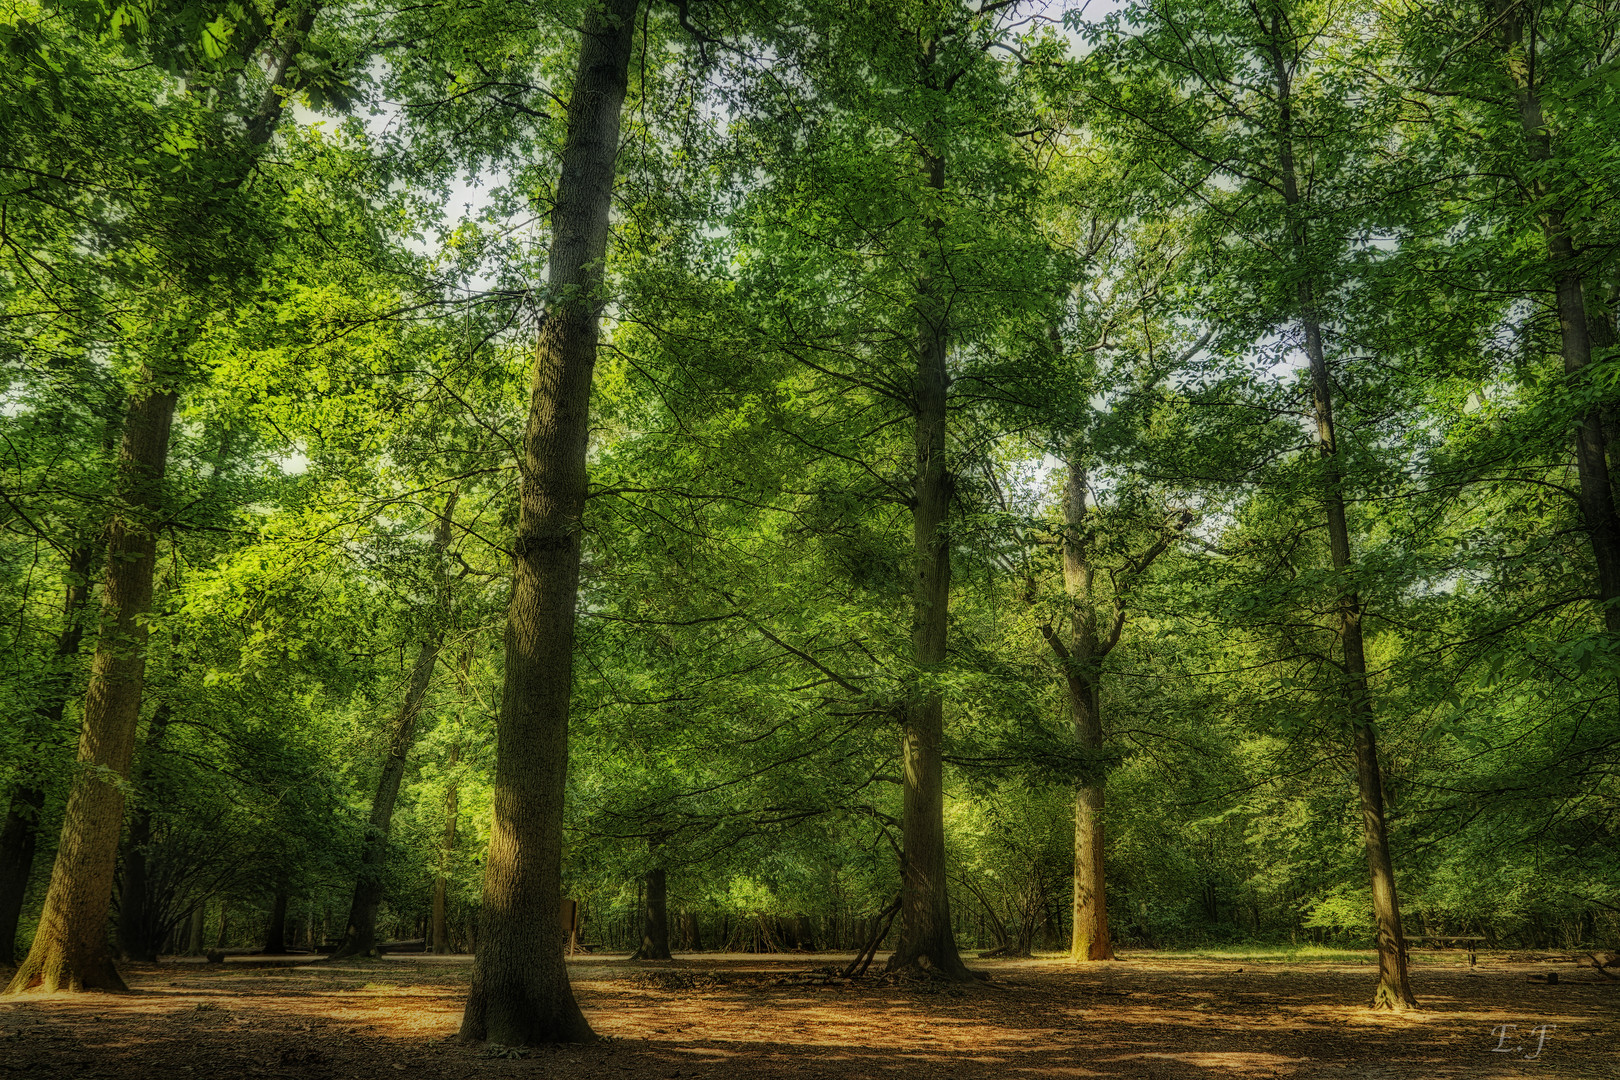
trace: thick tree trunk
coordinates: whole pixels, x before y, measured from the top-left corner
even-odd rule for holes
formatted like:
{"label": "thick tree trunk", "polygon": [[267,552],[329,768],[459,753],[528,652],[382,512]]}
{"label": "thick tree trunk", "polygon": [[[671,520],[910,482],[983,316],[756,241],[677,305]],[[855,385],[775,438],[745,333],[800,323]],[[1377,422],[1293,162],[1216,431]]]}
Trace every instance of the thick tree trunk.
{"label": "thick tree trunk", "polygon": [[[1353,586],[1344,584],[1337,602],[1346,702],[1353,735],[1353,747],[1377,933],[1380,976],[1373,1007],[1400,1011],[1417,1005],[1409,983],[1405,943],[1384,808],[1373,711],[1367,679],[1359,595]],[[1304,278],[1297,284],[1298,313],[1310,368],[1318,449],[1322,464],[1322,501],[1326,515],[1332,564],[1343,581],[1352,567],[1342,474],[1338,462],[1331,384],[1311,280]],[[1294,255],[1301,270],[1308,262],[1308,231],[1300,205],[1292,139],[1290,78],[1281,43],[1280,17],[1274,15],[1271,28],[1274,45],[1272,59],[1279,104],[1279,163]]]}
{"label": "thick tree trunk", "polygon": [[287,953],[286,930],[289,896],[285,891],[278,891],[274,896],[263,950],[264,954],[281,955]]}
{"label": "thick tree trunk", "polygon": [[437,662],[448,611],[445,554],[450,544],[457,494],[452,492],[436,525],[431,548],[438,594],[431,630],[420,646],[401,708],[395,720],[388,753],[374,795],[344,940],[331,958],[376,954],[376,921],[384,890],[384,873],[392,815],[415,735],[416,726]]}
{"label": "thick tree trunk", "polygon": [[[943,699],[940,690],[928,684],[946,661],[951,568],[947,516],[952,494],[952,478],[947,467],[947,340],[944,309],[931,274],[919,279],[917,367],[913,391],[915,415],[914,442],[913,549],[915,564],[912,637],[919,682],[906,704],[902,734],[903,789],[901,930],[898,944],[886,967],[890,972],[912,967],[937,977],[960,980],[972,977],[960,958],[952,929],[946,874],[943,817]],[[944,158],[925,153],[926,181],[936,191],[944,188]]]}
{"label": "thick tree trunk", "polygon": [[657,867],[648,871],[645,876],[644,926],[640,946],[632,958],[640,960],[670,960],[666,873],[664,867]]}
{"label": "thick tree trunk", "polygon": [[[21,783],[12,791],[4,824],[0,828],[0,962],[10,962],[15,956],[16,934],[37,848],[37,839],[46,793],[36,776]],[[70,551],[66,571],[62,630],[58,638],[49,678],[44,689],[45,699],[36,713],[39,732],[43,735],[59,730],[74,684],[73,659],[78,655],[84,634],[84,612],[90,592],[89,574],[98,548],[85,542]]]}
{"label": "thick tree trunk", "polygon": [[102,623],[91,672],[77,757],[78,770],[71,788],[51,881],[33,945],[6,992],[111,989],[125,988],[108,949],[107,927],[124,807],[123,782],[127,780],[134,749],[145,671],[147,630],[144,617],[150,608],[164,477],[177,392],[149,382],[130,402],[118,457],[117,488],[120,511],[110,524]]}
{"label": "thick tree trunk", "polygon": [[[447,878],[450,862],[453,856],[457,834],[457,822],[459,810],[459,792],[453,778],[445,791],[445,825],[442,838],[438,873],[435,882],[433,905],[432,939],[431,946],[433,953],[442,955],[452,952],[448,937],[447,914]],[[448,765],[453,771],[459,759],[459,747],[452,745],[449,752]]]}
{"label": "thick tree trunk", "polygon": [[507,622],[504,692],[498,720],[494,810],[485,877],[479,944],[461,1037],[514,1046],[595,1038],[572,994],[564,962],[558,913],[561,896],[561,847],[574,634],[582,543],[590,401],[619,132],[639,0],[608,0],[585,21],[552,220],[548,307],[537,346],[520,484],[514,586]]}
{"label": "thick tree trunk", "polygon": [[162,929],[158,924],[158,913],[152,909],[148,876],[148,862],[152,833],[152,806],[156,798],[151,786],[155,756],[161,753],[171,713],[170,702],[164,701],[157,708],[148,726],[147,738],[141,754],[142,765],[136,787],[138,798],[122,848],[122,872],[119,883],[119,899],[117,929],[120,953],[125,959],[140,962],[156,962],[160,950]]}

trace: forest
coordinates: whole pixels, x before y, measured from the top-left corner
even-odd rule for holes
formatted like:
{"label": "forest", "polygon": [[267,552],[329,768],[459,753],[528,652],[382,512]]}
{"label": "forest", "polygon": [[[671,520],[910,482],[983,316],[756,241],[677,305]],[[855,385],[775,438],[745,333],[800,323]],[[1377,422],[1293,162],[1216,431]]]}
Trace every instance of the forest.
{"label": "forest", "polygon": [[[743,1001],[751,1025],[815,1000],[961,1014],[958,1066],[1011,1020],[1082,1000],[1090,1017],[1153,998],[1160,1031],[1211,1020],[1171,1001],[1195,984],[1216,1001],[1317,999],[1343,1023],[1436,1053],[1410,1077],[1451,1075],[1426,1033],[1444,1013],[1495,1073],[1512,1024],[1564,1025],[1542,1044],[1596,1054],[1620,969],[1620,9],[1615,0],[21,0],[0,4],[0,966],[0,1073],[14,1037],[28,1077],[63,1067],[27,1025],[137,1024],[129,1044],[166,1045],[152,995],[249,1020],[252,995],[280,993],[305,1027],[343,995],[432,994],[443,1069],[519,1069],[547,1044],[637,1045],[634,1075],[668,1076],[677,1033]],[[365,1075],[335,1044],[252,1067],[265,1075]],[[1215,1064],[1174,1052],[1081,1075],[1204,1077]],[[1309,1041],[1241,1071],[1269,1077],[1340,1052]],[[631,1029],[630,1013],[697,1003],[709,1016]]]}

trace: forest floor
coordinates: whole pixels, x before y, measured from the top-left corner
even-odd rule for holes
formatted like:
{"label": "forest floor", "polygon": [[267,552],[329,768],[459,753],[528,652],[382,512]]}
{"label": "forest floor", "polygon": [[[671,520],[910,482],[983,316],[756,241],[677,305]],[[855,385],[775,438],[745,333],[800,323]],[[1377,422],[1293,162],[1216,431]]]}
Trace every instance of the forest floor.
{"label": "forest floor", "polygon": [[[1568,962],[1485,953],[1472,971],[1460,952],[1414,953],[1413,987],[1422,1009],[1402,1015],[1376,1014],[1366,1008],[1377,976],[1371,953],[1322,962],[1126,952],[1120,961],[1077,966],[1056,960],[969,962],[993,979],[967,988],[824,982],[814,972],[840,961],[832,954],[772,956],[691,953],[665,963],[634,963],[623,957],[586,956],[569,962],[576,993],[601,1043],[526,1051],[464,1045],[454,1040],[470,970],[469,957],[400,956],[339,964],[238,957],[220,966],[184,961],[126,967],[131,993],[35,996],[0,1000],[0,1079],[211,1080],[216,1077],[316,1080],[494,1080],[561,1077],[570,1080],[669,1080],[742,1076],[806,1080],[1045,1077],[1175,1080],[1277,1077],[1334,1080],[1491,1080],[1544,1073],[1563,1077],[1620,1078],[1620,983]],[[1529,979],[1557,970],[1557,986]]]}

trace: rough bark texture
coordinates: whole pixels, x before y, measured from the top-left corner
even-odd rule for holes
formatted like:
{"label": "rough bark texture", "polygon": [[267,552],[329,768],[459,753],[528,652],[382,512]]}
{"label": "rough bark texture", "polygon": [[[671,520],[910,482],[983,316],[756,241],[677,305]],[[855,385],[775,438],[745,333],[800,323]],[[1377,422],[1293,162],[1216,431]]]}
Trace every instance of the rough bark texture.
{"label": "rough bark texture", "polygon": [[[4,824],[0,828],[0,962],[10,962],[15,956],[16,934],[36,854],[40,817],[46,798],[45,790],[35,779],[20,784],[12,791]],[[78,655],[84,634],[83,614],[90,594],[89,576],[97,548],[85,542],[70,551],[66,571],[62,631],[58,638],[43,703],[36,712],[37,729],[44,737],[60,728],[74,681],[72,661]]]}
{"label": "rough bark texture", "polygon": [[641,960],[667,960],[672,958],[669,946],[669,931],[666,872],[663,867],[657,867],[648,871],[645,877],[644,931],[641,943],[633,958]]}
{"label": "rough bark texture", "polygon": [[51,881],[33,944],[6,992],[111,989],[125,988],[109,951],[107,927],[124,807],[123,782],[127,780],[133,754],[145,672],[147,631],[143,617],[150,609],[164,476],[177,393],[150,382],[130,402],[118,456],[117,481],[119,513],[110,524],[101,631],[92,665],[73,780]]}
{"label": "rough bark texture", "polygon": [[[1605,626],[1610,633],[1620,633],[1620,526],[1610,474],[1602,410],[1593,406],[1582,419],[1574,439],[1581,515],[1593,550]],[[1564,211],[1554,203],[1542,210],[1541,223],[1559,316],[1562,359],[1566,376],[1572,380],[1582,377],[1592,358],[1592,328],[1588,319],[1584,278]],[[1536,174],[1527,184],[1534,197],[1545,200],[1548,193],[1544,169],[1554,156],[1539,89],[1531,82],[1535,68],[1533,55],[1528,62],[1507,65],[1514,80],[1522,128],[1528,144],[1528,156]],[[1535,51],[1535,40],[1526,40],[1518,0],[1496,0],[1494,13],[1508,57]]]}
{"label": "rough bark texture", "polygon": [[[1344,690],[1351,728],[1363,827],[1376,924],[1380,975],[1373,1007],[1398,1011],[1417,1005],[1409,984],[1405,943],[1385,815],[1373,709],[1368,686],[1361,619],[1362,606],[1356,589],[1346,581],[1337,600],[1340,643],[1343,656]],[[1289,70],[1285,62],[1279,16],[1273,16],[1271,31],[1274,47],[1272,58],[1279,105],[1279,166],[1299,278],[1297,289],[1298,311],[1310,368],[1318,449],[1322,461],[1321,500],[1326,514],[1332,564],[1344,580],[1352,565],[1341,470],[1338,461],[1332,394],[1316,301],[1308,269],[1308,231],[1301,212],[1292,138]]]}
{"label": "rough bark texture", "polygon": [[609,0],[586,19],[552,219],[548,310],[538,340],[521,472],[514,586],[506,631],[505,680],[498,722],[494,806],[477,954],[461,1031],[463,1039],[518,1045],[594,1039],[567,982],[558,912],[561,896],[561,846],[574,635],[585,500],[589,409],[616,158],[638,0]]}
{"label": "rough bark texture", "polygon": [[[912,510],[914,571],[912,636],[915,663],[923,684],[915,688],[905,706],[901,750],[903,774],[901,931],[896,950],[887,963],[887,971],[915,968],[936,977],[962,980],[972,977],[960,958],[951,923],[946,875],[943,815],[943,697],[925,681],[941,669],[946,658],[951,562],[946,526],[953,482],[947,466],[947,336],[944,307],[933,275],[926,273],[918,280],[918,337],[913,391],[915,472]],[[945,159],[924,153],[925,181],[934,190],[944,189]]]}
{"label": "rough bark texture", "polygon": [[286,931],[289,897],[285,891],[279,891],[274,896],[263,950],[265,954],[278,955],[287,953]]}
{"label": "rough bark texture", "polygon": [[140,775],[135,787],[139,793],[122,848],[123,868],[119,884],[118,939],[120,952],[124,959],[141,962],[153,962],[157,959],[167,927],[160,924],[159,915],[151,901],[148,871],[148,851],[152,837],[152,805],[157,795],[152,789],[153,759],[161,753],[171,713],[170,703],[166,700],[158,706],[149,724],[146,741],[142,749]]}
{"label": "rough bark texture", "polygon": [[394,722],[389,748],[373,799],[344,940],[333,954],[333,959],[376,954],[376,919],[383,896],[384,874],[392,816],[414,738],[417,722],[432,679],[444,633],[448,578],[445,568],[445,553],[450,545],[457,495],[452,492],[437,522],[431,547],[436,583],[437,601],[431,629],[419,647],[402,706]]}

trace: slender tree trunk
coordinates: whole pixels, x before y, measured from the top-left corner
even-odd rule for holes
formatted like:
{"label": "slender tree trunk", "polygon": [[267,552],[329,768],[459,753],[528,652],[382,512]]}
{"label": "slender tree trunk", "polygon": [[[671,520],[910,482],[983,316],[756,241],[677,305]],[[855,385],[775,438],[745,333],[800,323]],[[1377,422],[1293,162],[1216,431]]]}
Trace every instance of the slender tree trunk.
{"label": "slender tree trunk", "polygon": [[[1373,1007],[1400,1011],[1417,1005],[1409,983],[1405,943],[1388,834],[1372,704],[1368,685],[1361,619],[1362,606],[1356,589],[1347,582],[1352,562],[1341,471],[1338,461],[1332,392],[1312,283],[1308,277],[1299,280],[1297,298],[1310,369],[1318,449],[1322,464],[1322,501],[1326,514],[1332,563],[1343,583],[1337,602],[1340,641],[1343,655],[1344,687],[1351,727],[1364,837],[1377,930],[1380,976]],[[1279,102],[1279,161],[1295,256],[1301,271],[1307,265],[1308,232],[1300,206],[1292,142],[1290,79],[1280,43],[1282,30],[1275,15],[1271,27],[1276,46],[1272,55]]]}
{"label": "slender tree trunk", "polygon": [[586,18],[553,212],[547,311],[537,346],[520,484],[514,586],[507,623],[504,691],[498,720],[494,809],[484,886],[479,946],[461,1032],[463,1039],[518,1045],[595,1039],[568,985],[558,913],[561,896],[561,850],[573,644],[582,543],[590,401],[616,158],[639,0],[608,0]]}
{"label": "slender tree trunk", "polygon": [[333,954],[333,959],[376,954],[376,921],[384,890],[384,873],[392,815],[415,735],[416,725],[432,679],[444,633],[444,622],[448,615],[448,577],[445,567],[445,555],[451,540],[457,494],[452,492],[436,525],[431,548],[438,595],[430,631],[420,645],[402,706],[395,720],[390,746],[373,799],[344,941]]}
{"label": "slender tree trunk", "polygon": [[286,930],[289,896],[286,891],[279,891],[274,894],[272,907],[263,952],[270,955],[281,955],[287,953]]}
{"label": "slender tree trunk", "polygon": [[[452,950],[448,939],[447,916],[447,877],[456,842],[459,805],[459,792],[453,777],[445,791],[445,825],[441,843],[440,861],[435,883],[433,903],[432,950],[435,954],[449,954]],[[449,752],[448,765],[453,771],[459,760],[459,747],[452,745]]]}
{"label": "slender tree trunk", "polygon": [[[0,828],[0,962],[14,959],[16,934],[36,852],[41,815],[47,794],[36,776],[18,784],[10,796],[5,822]],[[73,659],[78,655],[84,634],[84,614],[90,591],[89,575],[97,548],[85,542],[70,550],[66,571],[62,631],[58,637],[50,676],[45,689],[45,700],[36,713],[38,730],[43,735],[59,730],[74,684]]]}
{"label": "slender tree trunk", "polygon": [[117,486],[120,511],[110,524],[101,631],[92,665],[73,782],[46,901],[29,955],[20,966],[6,992],[124,989],[108,948],[107,926],[124,808],[123,782],[127,780],[134,749],[145,672],[146,616],[151,604],[163,481],[177,392],[157,386],[150,378],[146,387],[131,399],[118,458]]}
{"label": "slender tree trunk", "polygon": [[[943,696],[929,681],[939,673],[946,659],[951,571],[947,518],[954,482],[947,465],[947,313],[933,271],[925,269],[917,284],[918,334],[913,392],[915,472],[912,509],[914,570],[912,634],[918,681],[905,704],[901,749],[903,768],[901,927],[898,945],[886,964],[889,971],[914,968],[939,978],[963,980],[973,977],[960,958],[953,932],[946,875],[943,814]],[[921,155],[926,186],[937,192],[945,188],[946,164],[943,156],[925,149]],[[931,219],[927,229],[937,237],[943,223]],[[930,44],[925,57],[931,68],[935,51]],[[925,267],[933,258],[932,252],[921,254]]]}
{"label": "slender tree trunk", "polygon": [[[1582,417],[1575,439],[1579,507],[1594,555],[1605,627],[1611,634],[1620,633],[1620,525],[1609,468],[1602,409],[1594,406]],[[1562,360],[1567,379],[1578,379],[1591,363],[1593,339],[1586,303],[1584,278],[1564,211],[1555,203],[1542,212],[1541,223],[1559,318]],[[1534,69],[1535,40],[1526,40],[1517,0],[1496,0],[1494,16],[1499,22],[1504,48],[1511,60],[1522,50],[1531,54],[1528,62],[1507,65],[1515,84],[1521,123],[1529,148],[1529,158],[1535,167],[1544,168],[1554,157],[1540,93],[1530,79]],[[1539,176],[1530,181],[1531,192],[1539,199],[1547,198],[1547,181]],[[1600,333],[1607,338],[1607,324]]]}
{"label": "slender tree trunk", "polygon": [[123,870],[119,887],[118,940],[122,956],[131,961],[156,962],[161,944],[158,938],[157,912],[152,909],[148,870],[149,849],[152,838],[152,807],[157,797],[152,788],[154,758],[161,753],[171,714],[171,704],[164,700],[157,708],[148,726],[147,738],[142,751],[142,765],[136,787],[139,794],[123,846]]}
{"label": "slender tree trunk", "polygon": [[660,865],[648,871],[645,876],[646,896],[644,908],[644,927],[640,946],[632,958],[642,960],[670,960],[666,872]]}
{"label": "slender tree trunk", "polygon": [[[1079,461],[1070,459],[1064,497],[1065,533],[1063,543],[1063,572],[1070,609],[1071,633],[1067,651],[1057,650],[1064,665],[1077,746],[1094,755],[1103,748],[1100,689],[1100,666],[1106,650],[1098,635],[1093,590],[1094,571],[1087,554],[1087,473]],[[1074,961],[1114,960],[1107,913],[1104,860],[1104,823],[1105,775],[1095,766],[1077,789],[1075,803],[1075,851],[1073,871],[1073,920],[1070,955]]]}
{"label": "slender tree trunk", "polygon": [[204,941],[206,906],[206,901],[199,901],[190,914],[188,925],[187,956],[197,956],[202,955],[204,948]]}

